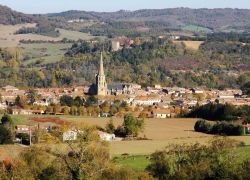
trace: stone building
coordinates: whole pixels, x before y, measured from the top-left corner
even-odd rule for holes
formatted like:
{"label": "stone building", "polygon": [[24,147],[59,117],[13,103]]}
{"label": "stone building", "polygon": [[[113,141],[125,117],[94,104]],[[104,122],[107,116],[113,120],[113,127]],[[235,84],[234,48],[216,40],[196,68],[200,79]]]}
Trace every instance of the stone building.
{"label": "stone building", "polygon": [[104,73],[103,62],[103,56],[101,52],[100,63],[100,65],[98,73],[96,76],[96,85],[97,95],[102,96],[108,95],[107,94],[107,87],[106,78]]}

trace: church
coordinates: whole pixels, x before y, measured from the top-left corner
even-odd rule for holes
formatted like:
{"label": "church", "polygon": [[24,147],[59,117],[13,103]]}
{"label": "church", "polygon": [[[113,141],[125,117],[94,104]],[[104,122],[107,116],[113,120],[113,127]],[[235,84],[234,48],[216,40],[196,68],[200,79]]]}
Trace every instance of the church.
{"label": "church", "polygon": [[98,73],[96,75],[96,95],[100,96],[113,95],[120,95],[124,94],[126,95],[130,95],[134,94],[136,89],[140,89],[142,87],[138,86],[140,85],[127,83],[119,84],[108,84],[106,83],[106,79],[104,71],[103,60],[103,56],[101,52],[101,54]]}

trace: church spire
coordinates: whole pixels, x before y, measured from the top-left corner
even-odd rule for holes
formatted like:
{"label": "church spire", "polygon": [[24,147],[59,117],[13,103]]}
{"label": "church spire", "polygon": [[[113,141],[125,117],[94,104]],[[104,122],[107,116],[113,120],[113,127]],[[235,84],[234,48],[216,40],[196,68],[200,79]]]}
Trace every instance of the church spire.
{"label": "church spire", "polygon": [[101,51],[100,64],[99,71],[99,75],[104,75],[103,61],[103,55]]}

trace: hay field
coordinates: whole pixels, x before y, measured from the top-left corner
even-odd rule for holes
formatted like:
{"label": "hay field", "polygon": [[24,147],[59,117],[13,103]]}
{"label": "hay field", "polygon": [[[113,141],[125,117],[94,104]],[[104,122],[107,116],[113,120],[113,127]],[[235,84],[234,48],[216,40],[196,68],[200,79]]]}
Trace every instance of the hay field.
{"label": "hay field", "polygon": [[[177,144],[190,143],[197,143],[195,142],[205,144],[215,136],[202,133],[195,132],[193,128],[195,123],[197,119],[185,119],[177,118],[175,119],[145,119],[145,128],[144,132],[140,134],[141,137],[145,137],[149,139],[149,140],[120,141],[115,141],[110,143],[110,152],[112,156],[115,156],[127,153],[131,155],[145,155],[150,154],[156,151],[156,150],[160,150],[172,144],[179,143]],[[56,117],[66,121],[76,124],[81,124],[86,123],[90,125],[96,125],[104,128],[107,123],[109,122],[110,118],[95,118],[76,116],[46,116],[38,115],[34,117]],[[244,142],[246,145],[250,145],[250,136],[234,136],[229,138]],[[113,118],[113,121],[116,127],[117,126],[122,124],[123,120],[122,118]],[[27,119],[25,122],[25,118],[29,119],[30,116],[21,116],[23,122],[31,123]],[[17,118],[16,116],[13,117]]]}
{"label": "hay field", "polygon": [[40,64],[44,64],[53,63],[60,61],[64,56],[66,49],[67,49],[72,45],[70,44],[58,43],[54,44],[50,43],[40,43],[36,44],[23,44],[19,45],[23,50],[25,55],[30,57],[30,59],[23,62],[25,63],[22,64],[26,65],[39,62]]}
{"label": "hay field", "polygon": [[[62,39],[65,38],[72,40],[78,40],[80,39],[85,40],[89,40],[97,37],[91,35],[87,33],[84,33],[76,31],[71,31],[63,29],[58,29],[60,32],[60,37],[58,37]],[[101,38],[101,39],[105,37],[99,37],[97,38]]]}
{"label": "hay field", "polygon": [[22,40],[30,40],[28,39],[35,40],[42,40],[46,41],[53,40],[59,40],[59,38],[53,38],[51,37],[34,34],[21,34],[15,35],[14,33],[18,30],[23,27],[33,27],[36,25],[34,24],[21,24],[17,25],[0,25],[0,47],[15,47],[19,45],[19,41]]}
{"label": "hay field", "polygon": [[[177,118],[175,119],[145,119],[145,128],[144,132],[139,135],[142,137],[146,137],[150,140],[125,141],[115,141],[110,143],[110,151],[113,156],[120,155],[126,153],[136,155],[141,155],[150,154],[156,151],[164,148],[172,144],[179,143],[177,144],[190,143],[199,143],[206,144],[215,136],[202,133],[194,132],[194,125],[197,119]],[[105,127],[108,122],[110,118],[96,118],[76,117],[68,116],[64,117],[62,116],[61,118],[67,121],[70,121],[76,123],[87,123],[91,125],[97,125],[101,127]],[[233,136],[229,138],[244,142],[246,145],[250,145],[250,136]],[[114,118],[113,121],[116,126],[121,125],[123,121],[121,118]]]}
{"label": "hay field", "polygon": [[[94,36],[92,36],[86,33],[79,32],[75,31],[71,31],[62,29],[59,29],[59,30],[61,34],[59,37],[51,37],[35,34],[15,34],[16,31],[23,27],[34,27],[37,25],[35,24],[21,24],[17,25],[0,25],[0,47],[16,47],[21,44],[18,42],[21,40],[34,40],[53,41],[58,41],[63,39],[64,38],[70,39],[73,40],[79,40],[77,39],[88,40],[94,38],[96,37]],[[99,37],[102,38],[104,37]]]}
{"label": "hay field", "polygon": [[184,43],[187,48],[193,50],[198,50],[200,46],[204,41],[174,41],[175,44],[180,45],[182,43]]}

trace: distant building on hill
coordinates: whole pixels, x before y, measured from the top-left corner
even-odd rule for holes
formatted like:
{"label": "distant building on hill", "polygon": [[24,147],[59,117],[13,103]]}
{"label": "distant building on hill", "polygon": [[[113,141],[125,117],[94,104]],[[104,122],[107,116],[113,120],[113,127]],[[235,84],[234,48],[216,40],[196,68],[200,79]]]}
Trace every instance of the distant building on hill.
{"label": "distant building on hill", "polygon": [[118,51],[120,48],[120,41],[115,39],[113,40],[112,41],[112,50],[114,51]]}

